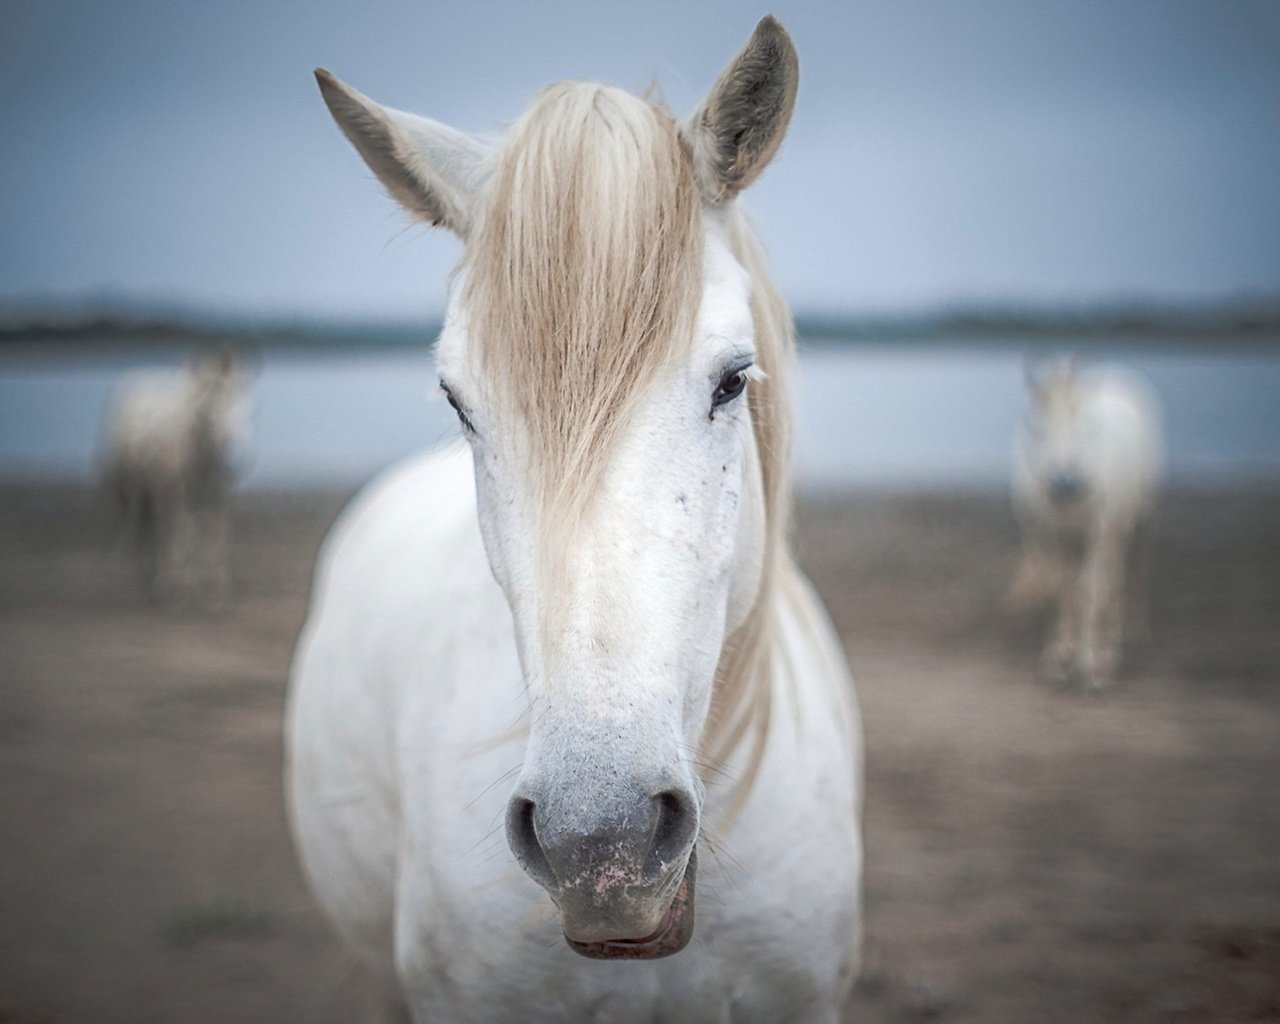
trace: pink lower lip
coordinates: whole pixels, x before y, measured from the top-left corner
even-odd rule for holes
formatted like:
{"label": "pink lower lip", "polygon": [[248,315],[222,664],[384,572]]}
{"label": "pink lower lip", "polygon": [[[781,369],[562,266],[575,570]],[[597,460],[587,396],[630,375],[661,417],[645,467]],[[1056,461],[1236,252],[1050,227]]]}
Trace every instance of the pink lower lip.
{"label": "pink lower lip", "polygon": [[690,939],[694,925],[694,884],[696,876],[696,852],[691,855],[684,875],[670,904],[654,932],[644,937],[627,939],[622,938],[592,943],[579,943],[565,937],[571,948],[581,955],[595,959],[654,959],[672,955],[683,949]]}

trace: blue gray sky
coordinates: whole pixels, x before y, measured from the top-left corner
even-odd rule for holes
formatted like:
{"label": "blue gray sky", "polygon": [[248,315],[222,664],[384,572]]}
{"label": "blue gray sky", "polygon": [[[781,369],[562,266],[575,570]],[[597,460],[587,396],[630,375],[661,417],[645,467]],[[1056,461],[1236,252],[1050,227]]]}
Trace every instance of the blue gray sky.
{"label": "blue gray sky", "polygon": [[1280,288],[1280,5],[1268,0],[1007,0],[697,2],[270,0],[251,2],[0,0],[0,305],[47,304],[87,296],[195,305],[240,314],[403,318],[437,313],[458,247],[448,234],[408,226],[337,132],[320,100],[309,71],[322,64],[377,99],[473,130],[493,131],[515,117],[535,90],[558,78],[592,78],[640,90],[655,80],[677,113],[689,112],[761,15],[772,10],[790,30],[800,53],[803,80],[791,133],[777,162],[745,198],[772,254],[775,275],[798,310],[839,314],[989,302],[1072,304],[1137,299],[1190,301]]}

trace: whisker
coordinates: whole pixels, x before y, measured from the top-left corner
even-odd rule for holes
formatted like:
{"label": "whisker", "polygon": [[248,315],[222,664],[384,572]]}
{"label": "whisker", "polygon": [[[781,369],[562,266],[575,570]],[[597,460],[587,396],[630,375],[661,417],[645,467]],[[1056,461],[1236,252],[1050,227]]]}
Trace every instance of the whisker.
{"label": "whisker", "polygon": [[504,823],[496,823],[486,833],[469,848],[461,854],[461,857],[466,857],[473,853],[478,849],[486,842],[492,839]]}
{"label": "whisker", "polygon": [[[745,877],[748,873],[745,863],[729,850],[725,841],[721,839],[713,839],[711,835],[704,831],[699,838],[706,846],[727,879],[735,874],[740,878]],[[726,864],[733,869],[733,873],[726,869]]]}
{"label": "whisker", "polygon": [[523,762],[520,762],[505,772],[482,790],[478,795],[465,805],[465,809],[470,809],[481,799],[496,787],[506,780],[510,779],[513,775],[518,774],[523,767]]}

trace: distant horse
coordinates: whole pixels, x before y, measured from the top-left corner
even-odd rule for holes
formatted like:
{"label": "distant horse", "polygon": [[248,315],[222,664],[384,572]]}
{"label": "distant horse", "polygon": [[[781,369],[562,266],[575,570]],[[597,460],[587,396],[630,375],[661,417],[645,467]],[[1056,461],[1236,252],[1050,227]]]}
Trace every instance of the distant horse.
{"label": "distant horse", "polygon": [[147,581],[156,597],[222,603],[230,597],[229,549],[230,501],[233,482],[232,453],[243,432],[243,396],[238,361],[227,351],[198,356],[182,369],[141,371],[125,378],[115,394],[108,427],[105,485],[118,517],[135,540]]}
{"label": "distant horse", "polygon": [[293,665],[287,722],[288,794],[296,843],[315,895],[348,941],[387,980],[394,999],[420,1022],[835,1022],[853,977],[859,938],[861,746],[857,710],[840,645],[820,603],[786,551],[790,417],[784,385],[794,346],[789,312],[766,276],[756,240],[733,201],[777,151],[791,114],[797,81],[796,53],[780,24],[767,17],[684,125],[659,105],[596,83],[549,86],[493,149],[442,124],[379,106],[322,70],[316,76],[334,118],[388,191],[418,217],[454,230],[466,246],[437,353],[442,390],[456,411],[467,443],[415,458],[379,479],[343,514],[322,551],[312,605]]}
{"label": "distant horse", "polygon": [[1016,610],[1056,604],[1056,623],[1042,659],[1045,674],[1054,681],[1080,680],[1092,688],[1101,688],[1113,677],[1120,660],[1127,588],[1132,599],[1131,631],[1142,634],[1147,629],[1147,546],[1150,523],[1155,511],[1161,463],[1161,431],[1157,400],[1150,386],[1134,373],[1113,367],[1079,370],[1073,360],[1064,359],[1028,376],[1031,408],[1017,436],[1012,495],[1024,538],[1022,560],[1010,592],[1010,603]]}

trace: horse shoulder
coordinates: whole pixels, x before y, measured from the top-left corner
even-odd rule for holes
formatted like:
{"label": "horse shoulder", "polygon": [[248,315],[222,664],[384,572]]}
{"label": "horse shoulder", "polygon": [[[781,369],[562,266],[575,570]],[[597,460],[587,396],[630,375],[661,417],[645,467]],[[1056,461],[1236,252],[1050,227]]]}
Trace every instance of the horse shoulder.
{"label": "horse shoulder", "polygon": [[1153,503],[1161,469],[1161,442],[1158,404],[1153,389],[1140,375],[1120,368],[1107,368],[1090,384],[1088,402],[1099,433],[1102,468],[1107,484],[1103,491],[1107,498],[1106,518],[1121,521],[1125,529],[1135,520],[1149,511]]}
{"label": "horse shoulder", "polygon": [[318,899],[353,945],[384,971],[391,964],[399,806],[399,712],[408,690],[441,683],[432,647],[441,635],[450,597],[447,563],[478,544],[469,459],[454,448],[414,458],[376,479],[340,516],[322,547],[311,605],[291,670],[287,719],[289,793],[292,824],[307,874]]}
{"label": "horse shoulder", "polygon": [[[454,448],[415,457],[388,471],[368,486],[339,517],[321,548],[310,609],[295,659],[292,684],[296,695],[332,695],[349,709],[337,721],[351,723],[353,711],[380,718],[379,729],[388,728],[407,677],[414,673],[418,657],[431,655],[421,645],[448,631],[450,603],[459,586],[483,584],[475,578],[486,571],[474,553],[480,544],[475,518],[469,455]],[[469,554],[472,564],[460,570],[457,563]]]}

